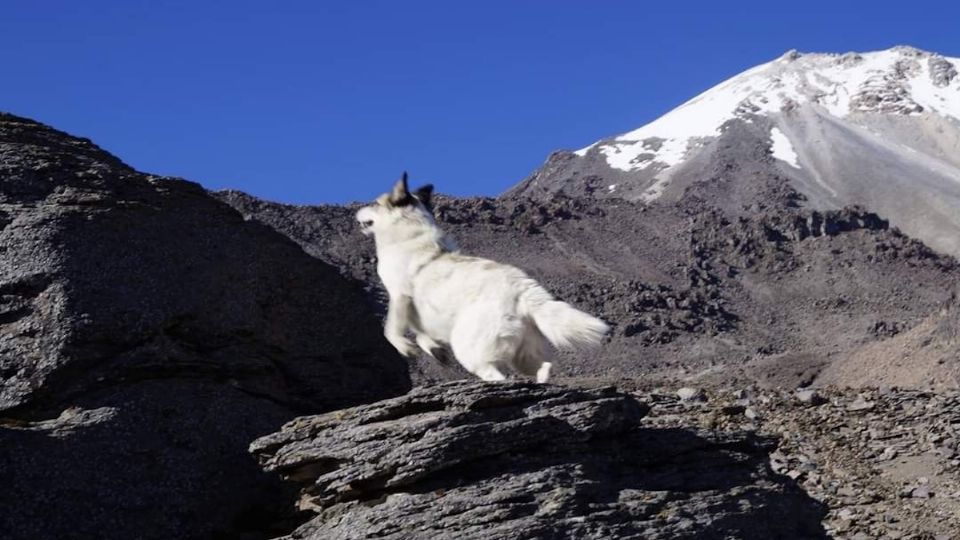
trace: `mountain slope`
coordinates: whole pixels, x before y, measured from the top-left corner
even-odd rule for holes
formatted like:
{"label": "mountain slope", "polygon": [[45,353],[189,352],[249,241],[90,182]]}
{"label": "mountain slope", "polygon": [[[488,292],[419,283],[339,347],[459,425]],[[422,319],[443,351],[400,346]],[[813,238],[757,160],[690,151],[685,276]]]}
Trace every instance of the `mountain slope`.
{"label": "mountain slope", "polygon": [[905,46],[862,54],[801,54],[793,51],[725,81],[639,129],[597,142],[576,152],[555,152],[542,168],[511,190],[511,194],[542,197],[558,192],[596,197],[618,197],[644,202],[677,200],[685,196],[692,185],[725,180],[733,176],[748,183],[753,175],[781,177],[804,196],[807,207],[823,210],[858,204],[887,217],[894,226],[947,254],[960,254],[960,61]]}
{"label": "mountain slope", "polygon": [[[899,233],[874,214],[855,209],[820,213],[787,205],[803,198],[774,179],[761,179],[751,184],[754,199],[779,202],[744,216],[733,216],[692,196],[679,203],[650,205],[616,199],[553,198],[549,201],[512,197],[493,199],[439,199],[436,205],[437,221],[455,237],[465,252],[511,263],[529,272],[561,298],[612,323],[611,337],[598,352],[587,355],[566,355],[556,366],[559,376],[661,379],[719,379],[790,387],[815,380],[827,384],[834,381],[816,378],[823,367],[890,336],[886,329],[908,330],[946,304],[960,275],[956,262]],[[353,218],[354,208],[334,206],[290,206],[262,201],[236,191],[216,194],[246,216],[287,234],[308,252],[340,268],[343,273],[365,281],[376,296],[380,290],[372,239],[362,237]],[[465,373],[423,358],[412,367],[415,381],[462,378]]]}

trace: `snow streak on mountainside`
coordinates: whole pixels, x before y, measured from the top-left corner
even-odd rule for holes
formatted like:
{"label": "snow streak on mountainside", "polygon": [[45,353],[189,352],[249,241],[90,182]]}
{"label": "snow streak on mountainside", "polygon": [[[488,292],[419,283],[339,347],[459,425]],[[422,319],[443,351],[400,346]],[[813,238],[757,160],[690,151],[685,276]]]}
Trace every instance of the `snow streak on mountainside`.
{"label": "snow streak on mountainside", "polygon": [[801,168],[798,162],[798,157],[786,135],[775,126],[771,131],[772,153],[774,157],[783,161],[791,165],[796,168]]}
{"label": "snow streak on mountainside", "polygon": [[956,255],[960,252],[960,60],[902,46],[878,52],[835,54],[803,54],[793,51],[723,82],[637,130],[597,142],[573,153],[555,153],[544,167],[511,191],[533,196],[562,191],[572,195],[613,196],[642,201],[677,200],[691,184],[723,177],[763,174],[782,176],[802,193],[811,207],[830,209],[858,203],[882,214],[897,226],[942,251]]}

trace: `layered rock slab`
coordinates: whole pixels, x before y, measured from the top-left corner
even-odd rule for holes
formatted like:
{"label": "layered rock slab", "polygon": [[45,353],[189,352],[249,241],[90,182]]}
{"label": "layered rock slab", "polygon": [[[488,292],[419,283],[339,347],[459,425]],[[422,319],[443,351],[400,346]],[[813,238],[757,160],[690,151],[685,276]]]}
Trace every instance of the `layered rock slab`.
{"label": "layered rock slab", "polygon": [[774,441],[744,434],[725,435],[643,427],[642,419],[649,409],[633,397],[610,388],[580,390],[521,382],[500,383],[454,382],[412,390],[408,395],[365,406],[292,420],[279,432],[254,441],[250,449],[265,469],[301,485],[299,507],[317,514],[285,539],[435,538],[520,539],[565,538],[821,538],[824,509],[784,477],[773,474],[767,462]]}

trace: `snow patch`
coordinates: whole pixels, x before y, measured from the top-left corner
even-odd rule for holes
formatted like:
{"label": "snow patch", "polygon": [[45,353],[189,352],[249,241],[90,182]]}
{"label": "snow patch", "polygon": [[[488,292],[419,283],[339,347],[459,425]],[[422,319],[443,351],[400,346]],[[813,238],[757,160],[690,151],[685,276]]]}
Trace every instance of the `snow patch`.
{"label": "snow patch", "polygon": [[784,133],[776,127],[771,128],[772,156],[783,161],[795,168],[801,168],[798,160],[798,156],[795,151],[790,141]]}
{"label": "snow patch", "polygon": [[[960,120],[960,77],[956,77],[949,86],[941,87],[935,86],[934,77],[927,62],[921,62],[921,73],[909,80],[910,94],[914,101],[927,109],[945,116],[951,117],[956,120]],[[955,68],[960,69],[960,59],[946,59],[952,62]]]}
{"label": "snow patch", "polygon": [[580,149],[574,152],[574,154],[580,157],[584,157],[588,152],[588,151],[599,143],[595,143]]}

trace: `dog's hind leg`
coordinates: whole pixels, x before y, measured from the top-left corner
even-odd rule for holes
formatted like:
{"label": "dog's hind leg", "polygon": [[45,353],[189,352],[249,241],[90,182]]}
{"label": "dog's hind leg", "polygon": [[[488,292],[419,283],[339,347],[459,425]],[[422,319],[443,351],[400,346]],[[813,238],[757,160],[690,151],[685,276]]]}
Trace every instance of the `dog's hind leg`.
{"label": "dog's hind leg", "polygon": [[484,380],[497,381],[507,379],[503,369],[512,364],[519,348],[523,324],[516,317],[505,317],[495,306],[477,305],[460,312],[451,332],[451,347],[456,358],[465,369]]}
{"label": "dog's hind leg", "polygon": [[512,352],[498,354],[497,347],[487,343],[483,344],[477,343],[473,346],[458,344],[455,340],[452,346],[455,357],[464,368],[478,377],[486,381],[501,381],[507,378],[506,374],[502,371],[502,366],[510,365],[508,359]]}
{"label": "dog's hind leg", "polygon": [[536,376],[536,382],[542,384],[548,382],[549,380],[552,367],[552,362],[543,362],[540,367],[537,371]]}
{"label": "dog's hind leg", "polygon": [[553,353],[552,347],[542,334],[535,328],[528,327],[514,361],[514,368],[523,375],[535,378],[538,383],[545,383],[549,380],[552,363],[548,360],[552,359]]}

